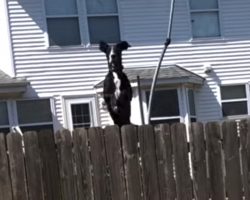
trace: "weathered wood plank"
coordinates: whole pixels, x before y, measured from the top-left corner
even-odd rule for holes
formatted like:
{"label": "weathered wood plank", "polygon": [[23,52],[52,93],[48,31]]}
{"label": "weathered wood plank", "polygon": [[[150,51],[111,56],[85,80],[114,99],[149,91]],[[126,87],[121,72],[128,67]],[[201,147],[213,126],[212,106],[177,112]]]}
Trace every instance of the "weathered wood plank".
{"label": "weathered wood plank", "polygon": [[57,155],[56,151],[56,147],[54,139],[54,134],[49,130],[45,130],[38,133],[39,146],[40,148],[42,162],[43,184],[45,200],[61,200],[60,177],[59,174],[59,168]]}
{"label": "weathered wood plank", "polygon": [[59,165],[60,175],[61,184],[62,200],[68,200],[68,199],[72,200],[76,200],[77,198],[77,192],[75,179],[74,170],[74,163],[72,149],[72,140],[70,131],[66,130],[61,130],[63,131],[58,131],[55,136],[56,140]]}
{"label": "weathered wood plank", "polygon": [[139,161],[138,148],[137,127],[132,125],[126,125],[121,128],[122,142],[123,147],[125,175],[126,181],[127,194],[128,200],[138,200],[142,199],[142,195],[141,197],[142,192],[141,179]]}
{"label": "weathered wood plank", "polygon": [[120,131],[118,126],[109,126],[105,128],[105,141],[107,157],[108,165],[109,165],[111,189],[111,195],[112,199],[126,200],[126,190],[124,170],[123,163],[122,150],[120,136]]}
{"label": "weathered wood plank", "polygon": [[24,141],[25,153],[25,157],[26,169],[27,179],[28,191],[29,199],[34,200],[32,199],[40,200],[44,200],[43,188],[42,169],[42,164],[40,155],[40,151],[38,141],[38,137],[36,132],[25,132],[23,136]]}
{"label": "weathered wood plank", "polygon": [[240,149],[242,164],[242,181],[244,193],[245,200],[250,200],[250,121],[249,119],[247,120],[242,120],[239,125],[240,125],[240,142],[241,146]]}
{"label": "weathered wood plank", "polygon": [[176,123],[178,124],[173,124],[171,127],[171,135],[173,146],[174,161],[175,165],[176,177],[176,183],[177,199],[180,200],[188,200],[192,199],[192,187],[190,175],[189,161],[188,156],[188,148],[186,136],[186,132],[185,125],[180,123]]}
{"label": "weathered wood plank", "polygon": [[240,167],[239,146],[238,140],[237,125],[235,121],[224,121],[222,125],[223,140],[224,154],[225,159],[226,179],[226,189],[228,197],[228,198],[233,200],[236,199],[242,199],[242,187]]}
{"label": "weathered wood plank", "polygon": [[26,200],[28,199],[26,181],[24,158],[22,146],[22,138],[20,134],[11,133],[7,135],[7,144],[9,152],[9,158],[11,177],[12,182],[13,200]]}
{"label": "weathered wood plank", "polygon": [[105,200],[110,199],[110,191],[109,184],[107,176],[107,170],[106,165],[107,167],[106,158],[106,154],[104,145],[103,130],[100,128],[90,128],[88,132],[89,134],[89,138],[91,153],[91,159],[93,167],[93,180],[94,194],[95,200]]}
{"label": "weathered wood plank", "polygon": [[89,152],[88,145],[87,130],[85,129],[77,129],[73,132],[74,152],[75,159],[76,165],[77,175],[76,180],[77,182],[78,200],[92,200],[94,199],[93,192],[91,174],[91,169]]}
{"label": "weathered wood plank", "polygon": [[207,177],[206,152],[205,142],[204,133],[204,128],[202,123],[192,123],[191,125],[190,138],[190,146],[192,163],[193,179],[194,195],[196,200],[208,200],[209,198],[209,190]]}
{"label": "weathered wood plank", "polygon": [[210,178],[211,198],[214,200],[221,200],[225,199],[225,188],[222,161],[223,163],[222,156],[222,141],[221,137],[220,124],[216,122],[210,122],[205,125],[206,139],[207,142],[208,156],[209,174]]}
{"label": "weathered wood plank", "polygon": [[11,180],[9,169],[9,165],[8,162],[6,144],[5,139],[5,135],[2,133],[0,133],[0,199],[3,200],[12,200]]}
{"label": "weathered wood plank", "polygon": [[157,161],[158,175],[159,179],[160,199],[165,200],[174,200],[176,197],[176,187],[173,170],[173,159],[172,144],[171,139],[170,128],[168,124],[159,124],[155,129],[156,151]]}
{"label": "weathered wood plank", "polygon": [[160,198],[159,195],[159,189],[158,176],[157,167],[156,160],[157,162],[156,155],[155,141],[154,134],[154,130],[152,126],[150,125],[144,125],[139,127],[138,131],[140,146],[140,150],[142,162],[142,173],[143,187],[144,199],[147,200],[153,199],[157,200]]}

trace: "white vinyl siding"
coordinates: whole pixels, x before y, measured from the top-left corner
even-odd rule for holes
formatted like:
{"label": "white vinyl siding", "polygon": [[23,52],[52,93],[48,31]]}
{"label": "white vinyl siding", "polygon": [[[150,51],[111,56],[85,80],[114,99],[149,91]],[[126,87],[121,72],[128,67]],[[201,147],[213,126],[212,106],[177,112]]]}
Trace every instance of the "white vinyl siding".
{"label": "white vinyl siding", "polygon": [[[17,77],[25,77],[31,83],[25,97],[34,97],[53,98],[55,102],[55,117],[60,125],[65,127],[63,96],[82,95],[95,95],[94,86],[105,77],[108,70],[105,55],[95,46],[67,46],[63,48],[47,48],[46,26],[46,18],[43,0],[7,0],[14,61],[15,66],[14,70]],[[246,0],[219,0],[220,17],[224,38],[215,40],[211,38],[205,41],[191,42],[190,11],[186,0],[178,0],[175,5],[175,9],[172,34],[173,40],[166,53],[163,64],[177,64],[206,78],[204,86],[196,89],[196,115],[198,121],[222,120],[218,85],[229,84],[246,84],[250,79],[249,63],[250,53],[250,2]],[[149,1],[141,0],[125,0],[119,1],[119,17],[122,39],[128,41],[132,46],[123,55],[124,68],[133,67],[149,67],[156,66],[160,56],[166,36],[170,4],[170,1],[162,0]],[[84,44],[89,44],[87,18],[87,13],[82,0],[78,0],[82,15],[79,20],[82,28],[81,35]],[[103,108],[100,100],[98,106],[100,110],[101,125],[110,124],[109,114]],[[213,70],[209,75],[204,73],[204,63],[210,63]]]}

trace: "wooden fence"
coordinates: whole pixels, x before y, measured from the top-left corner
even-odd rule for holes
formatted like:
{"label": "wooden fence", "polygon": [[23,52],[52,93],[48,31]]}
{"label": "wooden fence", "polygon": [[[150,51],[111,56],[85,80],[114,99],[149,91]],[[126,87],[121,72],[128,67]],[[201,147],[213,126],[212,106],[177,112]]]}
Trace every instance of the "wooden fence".
{"label": "wooden fence", "polygon": [[184,124],[175,124],[170,127],[166,124],[155,127],[146,125],[137,127],[130,125],[122,127],[121,132],[117,126],[102,128],[78,129],[71,134],[67,129],[55,134],[48,131],[37,132],[27,132],[22,136],[18,134],[11,133],[7,135],[0,134],[0,200],[143,200],[189,200],[193,199],[202,200],[223,200],[227,198],[231,200],[250,199],[249,183],[250,179],[250,121],[244,120],[238,125],[234,122],[227,121],[221,124],[215,122],[204,125],[200,123],[194,123],[190,128],[190,142],[187,142],[186,131]]}

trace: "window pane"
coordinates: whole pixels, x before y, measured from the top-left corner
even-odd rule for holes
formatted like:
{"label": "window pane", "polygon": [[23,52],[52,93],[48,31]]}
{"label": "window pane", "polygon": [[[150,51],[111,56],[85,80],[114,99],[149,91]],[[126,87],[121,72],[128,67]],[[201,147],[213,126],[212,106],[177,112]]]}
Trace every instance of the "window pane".
{"label": "window pane", "polygon": [[224,116],[239,115],[243,115],[247,114],[247,102],[245,101],[243,102],[234,102],[226,103],[222,103],[222,108],[223,116],[226,117]]}
{"label": "window pane", "polygon": [[0,102],[0,125],[9,125],[8,114],[7,107],[7,103],[5,102]]}
{"label": "window pane", "polygon": [[117,5],[116,0],[88,0],[86,1],[87,9],[88,14],[102,14],[113,13],[117,13]]}
{"label": "window pane", "polygon": [[76,0],[46,0],[45,2],[46,14],[49,15],[76,15],[77,13],[77,9]]}
{"label": "window pane", "polygon": [[51,122],[52,120],[52,118],[50,106],[50,101],[48,100],[28,100],[26,101],[17,101],[17,108],[18,120],[20,124],[37,123],[47,122]]}
{"label": "window pane", "polygon": [[90,127],[91,123],[91,119],[89,107],[89,104],[85,103],[86,104],[72,104],[71,107],[72,118],[73,124],[73,128],[86,127]]}
{"label": "window pane", "polygon": [[245,85],[239,85],[235,86],[222,86],[221,89],[221,96],[222,100],[234,99],[241,98],[246,98],[246,94]]}
{"label": "window pane", "polygon": [[218,4],[217,0],[190,0],[190,8],[193,9],[214,9],[218,8]]}
{"label": "window pane", "polygon": [[[178,97],[177,90],[158,90],[160,91],[155,91],[152,106],[151,117],[155,117],[174,116],[179,116],[179,110]],[[147,103],[149,99],[149,92],[147,92]]]}
{"label": "window pane", "polygon": [[178,118],[174,119],[170,119],[158,120],[151,120],[151,124],[154,125],[159,124],[166,123],[170,125],[175,123],[179,123],[180,121],[180,119]]}
{"label": "window pane", "polygon": [[81,44],[80,35],[78,18],[48,18],[47,21],[48,28],[49,40],[51,46],[57,45],[58,46],[77,45]]}
{"label": "window pane", "polygon": [[50,131],[54,132],[52,123],[51,125],[44,125],[30,126],[21,126],[20,128],[23,133],[27,131],[35,131],[39,132],[43,130],[52,130]]}
{"label": "window pane", "polygon": [[193,90],[188,90],[188,97],[189,105],[190,115],[196,116],[194,115],[196,115],[195,106],[194,94]]}
{"label": "window pane", "polygon": [[119,26],[118,17],[89,17],[88,20],[89,26],[89,30],[90,40],[92,44],[95,44],[100,42],[101,41],[105,41],[111,43],[115,43],[120,41],[120,33]]}
{"label": "window pane", "polygon": [[199,12],[195,13],[191,13],[191,17],[193,36],[194,38],[205,37],[213,37],[220,36],[219,21],[218,12]]}

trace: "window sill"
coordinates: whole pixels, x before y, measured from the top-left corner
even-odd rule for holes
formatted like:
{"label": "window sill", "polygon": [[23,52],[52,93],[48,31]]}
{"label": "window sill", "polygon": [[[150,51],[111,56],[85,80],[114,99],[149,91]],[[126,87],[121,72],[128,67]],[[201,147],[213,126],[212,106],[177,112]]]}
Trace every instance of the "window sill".
{"label": "window sill", "polygon": [[196,44],[203,43],[207,43],[222,42],[226,42],[229,40],[224,38],[225,37],[205,37],[203,38],[192,38],[188,41],[191,43]]}

